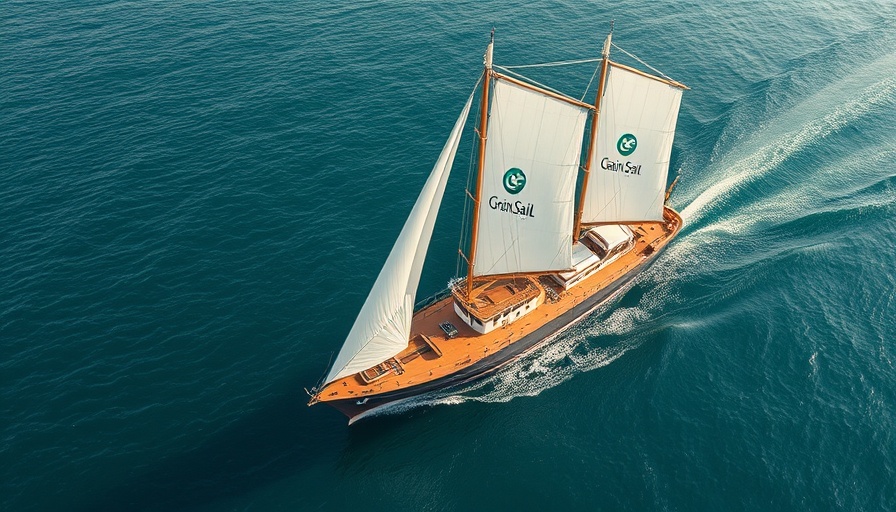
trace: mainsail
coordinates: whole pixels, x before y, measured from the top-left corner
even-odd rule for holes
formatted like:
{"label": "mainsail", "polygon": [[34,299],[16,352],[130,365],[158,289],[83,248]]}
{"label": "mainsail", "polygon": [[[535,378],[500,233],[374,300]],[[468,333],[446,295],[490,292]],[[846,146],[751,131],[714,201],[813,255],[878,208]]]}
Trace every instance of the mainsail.
{"label": "mainsail", "polygon": [[572,267],[572,230],[575,188],[587,110],[535,91],[499,79],[495,83],[488,126],[479,209],[479,231],[476,245],[475,276],[501,274],[566,270]]}
{"label": "mainsail", "polygon": [[471,95],[457,121],[432,171],[384,265],[326,379],[326,383],[362,371],[396,355],[408,346],[414,301],[425,257],[446,184],[473,98]]}
{"label": "mainsail", "polygon": [[596,147],[590,163],[590,177],[582,213],[582,223],[613,223],[663,220],[664,197],[671,151],[681,98],[682,88],[668,81],[647,75],[611,62],[604,93],[596,135]]}

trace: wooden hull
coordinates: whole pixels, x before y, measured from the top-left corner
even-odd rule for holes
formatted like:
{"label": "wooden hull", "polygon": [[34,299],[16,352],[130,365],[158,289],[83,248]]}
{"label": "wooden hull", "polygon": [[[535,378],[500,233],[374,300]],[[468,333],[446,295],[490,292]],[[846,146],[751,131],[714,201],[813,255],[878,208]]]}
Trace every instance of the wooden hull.
{"label": "wooden hull", "polygon": [[415,385],[364,396],[355,396],[342,399],[329,399],[324,401],[347,416],[350,424],[388,406],[393,406],[401,402],[468,383],[484,377],[554,339],[557,335],[578,322],[619,293],[625,290],[638,274],[650,266],[681,227],[680,217],[672,211],[677,222],[674,230],[648,255],[643,257],[641,262],[582,300],[515,341],[485,357],[459,368],[455,372]]}

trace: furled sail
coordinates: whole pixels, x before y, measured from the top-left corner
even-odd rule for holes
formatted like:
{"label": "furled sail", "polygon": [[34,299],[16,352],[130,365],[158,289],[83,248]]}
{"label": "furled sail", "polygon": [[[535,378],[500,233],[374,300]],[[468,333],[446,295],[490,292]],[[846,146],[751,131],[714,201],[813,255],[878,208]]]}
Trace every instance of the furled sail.
{"label": "furled sail", "polygon": [[634,72],[611,63],[609,71],[596,134],[596,147],[590,163],[590,176],[582,214],[582,223],[615,222],[662,221],[665,189],[672,145],[678,115],[682,89],[665,81]]}
{"label": "furled sail", "polygon": [[369,368],[396,355],[408,346],[415,297],[424,261],[444,191],[465,122],[468,116],[473,96],[471,95],[457,121],[432,171],[384,265],[326,379],[327,383]]}
{"label": "furled sail", "polygon": [[474,276],[562,270],[572,268],[572,229],[575,188],[587,110],[499,79],[495,84],[488,127],[479,209],[479,223]]}

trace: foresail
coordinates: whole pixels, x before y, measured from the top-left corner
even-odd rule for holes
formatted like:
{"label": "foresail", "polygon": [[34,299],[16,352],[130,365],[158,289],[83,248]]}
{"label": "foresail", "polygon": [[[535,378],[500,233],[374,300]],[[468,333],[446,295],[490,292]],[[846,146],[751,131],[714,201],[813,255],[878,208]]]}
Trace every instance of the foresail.
{"label": "foresail", "polygon": [[414,300],[433,228],[464,125],[468,116],[473,96],[471,94],[409,216],[326,379],[327,383],[369,368],[394,356],[408,346]]}
{"label": "foresail", "polygon": [[596,145],[590,164],[591,171],[582,216],[582,223],[613,222],[662,221],[664,197],[671,151],[679,109],[682,89],[660,80],[633,72],[611,64],[608,74],[596,135]]}
{"label": "foresail", "polygon": [[575,188],[587,110],[498,79],[495,83],[488,127],[479,209],[479,223],[474,276],[564,270],[572,267],[572,229]]}

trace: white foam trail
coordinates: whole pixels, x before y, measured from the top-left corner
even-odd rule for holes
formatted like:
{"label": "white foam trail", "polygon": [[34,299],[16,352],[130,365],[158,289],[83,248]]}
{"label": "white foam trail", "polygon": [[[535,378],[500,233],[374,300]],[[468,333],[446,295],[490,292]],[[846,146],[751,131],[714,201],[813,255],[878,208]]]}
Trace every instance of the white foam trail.
{"label": "white foam trail", "polygon": [[[854,80],[837,83],[817,93],[777,119],[774,123],[758,133],[744,146],[751,149],[748,153],[739,150],[708,169],[708,175],[716,175],[719,168],[726,176],[707,188],[680,212],[687,223],[699,222],[711,205],[718,204],[747,183],[758,178],[776,168],[786,159],[811,144],[859,118],[893,98],[896,87],[896,78],[886,77],[860,89],[860,94],[855,94]],[[880,69],[892,69],[896,66],[896,57],[888,56],[885,63],[875,63],[865,69],[873,68],[878,74]],[[817,114],[818,106],[832,103],[830,112],[820,117],[807,117]],[[843,103],[838,102],[842,97],[853,97],[853,100]],[[732,223],[728,222],[724,230],[737,229]],[[788,131],[793,125],[801,128]],[[881,68],[875,66],[890,66]]]}
{"label": "white foam trail", "polygon": [[[614,346],[594,348],[586,351],[577,350],[589,339],[605,335],[622,335],[633,332],[646,318],[646,311],[639,307],[616,309],[603,323],[590,318],[573,327],[559,338],[513,364],[482,380],[467,385],[460,389],[447,392],[435,393],[378,409],[371,416],[398,414],[423,406],[454,405],[472,401],[492,403],[509,401],[520,396],[536,396],[545,390],[560,384],[577,374],[606,366],[630,350],[638,347],[642,341],[636,336]],[[609,306],[601,306],[604,311]]]}
{"label": "white foam trail", "polygon": [[[860,159],[848,156],[814,169],[800,180],[783,187],[775,194],[746,201],[739,198],[737,208],[727,210],[725,215],[701,226],[712,209],[729,201],[741,188],[777,169],[784,160],[837,130],[877,109],[884,108],[896,99],[896,79],[880,71],[896,67],[896,55],[889,55],[861,69],[843,81],[828,86],[775,119],[741,146],[705,171],[708,176],[724,176],[701,193],[681,211],[686,224],[698,227],[675,242],[665,253],[661,265],[667,273],[681,277],[706,270],[706,265],[725,260],[723,252],[732,235],[741,236],[753,233],[763,225],[778,224],[797,218],[809,211],[818,210],[820,198],[842,193],[850,187],[849,179],[860,179],[859,189],[867,183],[868,177],[861,176],[863,170],[876,174],[886,170],[896,154],[896,145],[883,141],[877,152]],[[878,202],[891,203],[893,198],[881,198]],[[843,97],[854,98],[850,101],[842,102]]]}
{"label": "white foam trail", "polygon": [[[860,117],[886,101],[892,99],[896,82],[889,70],[896,69],[896,54],[888,55],[852,72],[842,80],[830,84],[761,127],[746,141],[729,154],[698,174],[716,182],[709,187],[695,187],[703,191],[681,212],[687,222],[699,221],[709,205],[717,204],[746,182],[768,172],[787,157],[844,125]],[[843,103],[843,98],[853,99]]]}

